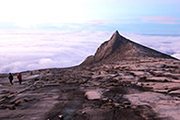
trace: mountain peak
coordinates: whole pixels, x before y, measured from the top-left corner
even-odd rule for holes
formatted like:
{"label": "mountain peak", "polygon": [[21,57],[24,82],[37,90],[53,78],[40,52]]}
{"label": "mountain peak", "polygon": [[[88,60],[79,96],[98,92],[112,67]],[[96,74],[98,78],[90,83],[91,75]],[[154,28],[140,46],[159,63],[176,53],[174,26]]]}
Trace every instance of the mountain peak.
{"label": "mountain peak", "polygon": [[100,60],[105,58],[114,51],[116,50],[121,43],[122,42],[121,39],[122,35],[121,37],[118,31],[116,31],[112,36],[110,39],[110,40],[107,41],[102,44],[97,50],[95,54],[95,61],[100,61]]}
{"label": "mountain peak", "polygon": [[119,32],[118,31],[117,29],[114,33],[114,35],[116,35],[120,36]]}
{"label": "mountain peak", "polygon": [[100,45],[100,46],[97,50],[95,54],[95,55],[90,56],[81,64],[90,64],[98,62],[103,61],[109,62],[122,60],[128,58],[135,58],[146,57],[163,58],[176,59],[170,56],[152,49],[134,42],[125,38],[126,37],[121,36],[117,30],[116,30],[112,36],[111,36],[110,40],[106,41]]}
{"label": "mountain peak", "polygon": [[115,36],[113,37],[120,36],[119,32],[118,31],[117,29],[113,34],[112,37]]}
{"label": "mountain peak", "polygon": [[116,30],[111,37],[110,40],[113,41],[117,40],[117,38],[122,37],[117,30]]}

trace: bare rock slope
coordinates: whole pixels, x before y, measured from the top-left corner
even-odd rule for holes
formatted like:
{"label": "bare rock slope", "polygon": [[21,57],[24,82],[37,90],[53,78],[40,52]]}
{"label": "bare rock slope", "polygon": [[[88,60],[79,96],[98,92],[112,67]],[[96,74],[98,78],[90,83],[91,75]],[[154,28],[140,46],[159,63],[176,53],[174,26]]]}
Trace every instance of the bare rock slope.
{"label": "bare rock slope", "polygon": [[139,57],[149,57],[160,58],[164,58],[175,59],[175,58],[152,49],[139,44],[127,39],[124,37],[120,35],[118,31],[116,31],[109,40],[103,43],[97,50],[95,54],[95,55],[90,56],[81,64],[85,65],[86,63],[86,65],[94,63],[101,62],[101,61],[106,63],[111,62],[117,61],[125,59],[130,59],[134,58],[136,59]]}
{"label": "bare rock slope", "polygon": [[179,120],[180,116],[180,61],[172,57],[135,43],[119,35],[119,33],[115,32],[111,39],[100,46],[94,56],[88,57],[84,63],[77,67],[66,68],[46,69],[22,72],[23,80],[22,84],[20,86],[16,77],[17,73],[13,73],[14,77],[13,85],[10,85],[8,78],[8,74],[0,74],[0,120]]}

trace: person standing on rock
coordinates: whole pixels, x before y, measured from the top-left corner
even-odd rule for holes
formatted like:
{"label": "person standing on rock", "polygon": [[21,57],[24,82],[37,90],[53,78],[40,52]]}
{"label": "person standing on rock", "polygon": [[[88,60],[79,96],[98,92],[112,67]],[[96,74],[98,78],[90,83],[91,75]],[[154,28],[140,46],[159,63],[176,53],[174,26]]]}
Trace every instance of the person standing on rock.
{"label": "person standing on rock", "polygon": [[17,77],[19,81],[19,84],[23,83],[22,82],[22,76],[20,72],[19,74],[18,72]]}
{"label": "person standing on rock", "polygon": [[9,80],[12,86],[13,85],[13,81],[12,83],[13,79],[13,76],[10,72],[9,74]]}

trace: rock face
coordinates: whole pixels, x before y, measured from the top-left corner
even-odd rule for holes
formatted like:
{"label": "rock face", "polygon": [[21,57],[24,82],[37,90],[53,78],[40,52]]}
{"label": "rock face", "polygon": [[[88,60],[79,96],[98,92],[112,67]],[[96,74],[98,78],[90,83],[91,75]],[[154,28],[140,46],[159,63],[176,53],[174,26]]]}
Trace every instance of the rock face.
{"label": "rock face", "polygon": [[[95,55],[88,57],[84,64],[88,63],[92,65],[81,65],[77,67],[65,68],[47,69],[21,72],[23,80],[20,86],[16,77],[14,77],[13,85],[10,84],[8,78],[8,74],[0,74],[0,120],[179,120],[180,116],[180,61],[169,56],[143,46],[128,40],[115,32],[110,41],[106,42],[99,47]],[[17,73],[13,73],[14,76],[17,76]]]}
{"label": "rock face", "polygon": [[109,41],[104,42],[97,50],[94,56],[90,55],[92,56],[87,57],[85,61],[81,64],[84,65],[88,65],[94,63],[96,63],[102,61],[108,63],[108,62],[117,61],[130,58],[145,57],[163,58],[166,58],[175,59],[175,58],[152,49],[139,44],[127,39],[124,37],[120,35],[118,31],[116,31],[112,36]]}

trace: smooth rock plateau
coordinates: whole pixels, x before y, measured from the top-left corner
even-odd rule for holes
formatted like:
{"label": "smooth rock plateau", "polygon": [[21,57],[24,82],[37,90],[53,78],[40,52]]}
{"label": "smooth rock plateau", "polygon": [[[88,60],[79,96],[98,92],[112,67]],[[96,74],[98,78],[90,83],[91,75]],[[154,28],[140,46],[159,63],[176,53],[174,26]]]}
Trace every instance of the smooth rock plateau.
{"label": "smooth rock plateau", "polygon": [[90,56],[79,66],[68,68],[50,69],[46,69],[22,72],[23,81],[21,86],[16,78],[17,73],[13,73],[14,77],[14,84],[10,85],[8,78],[8,74],[0,74],[0,120],[179,120],[180,116],[180,61],[177,59],[167,55],[133,42],[123,37],[116,31],[109,41],[107,41],[100,46],[94,55]]}

